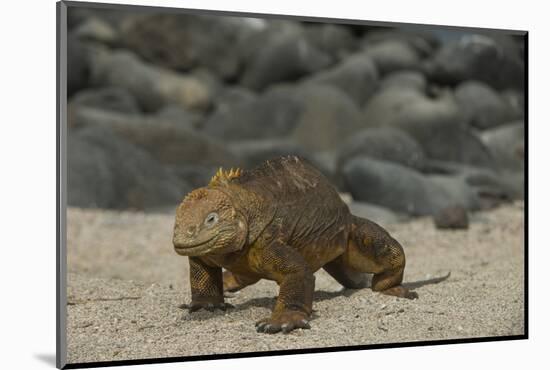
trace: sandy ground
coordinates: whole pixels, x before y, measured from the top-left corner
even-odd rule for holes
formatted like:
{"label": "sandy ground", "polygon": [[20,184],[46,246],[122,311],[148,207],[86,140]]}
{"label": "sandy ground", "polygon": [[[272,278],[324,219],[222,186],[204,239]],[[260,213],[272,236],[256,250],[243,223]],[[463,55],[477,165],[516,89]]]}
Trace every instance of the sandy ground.
{"label": "sandy ground", "polygon": [[[366,344],[524,334],[524,254],[524,232],[523,203],[519,202],[489,212],[474,214],[468,231],[436,231],[430,218],[418,219],[404,224],[384,225],[405,247],[408,263],[405,276],[406,285],[416,289],[420,299],[412,301],[376,294],[369,289],[345,290],[322,270],[316,273],[315,314],[310,330],[298,330],[286,335],[280,334],[272,335],[255,333],[254,322],[270,314],[278,288],[270,281],[262,281],[235,294],[227,300],[236,307],[225,313],[202,312],[190,314],[178,308],[179,304],[190,301],[187,259],[174,254],[171,244],[172,215],[68,209],[68,359],[70,363],[305,348],[312,348]],[[434,284],[429,281],[450,271],[452,275],[446,281]]]}

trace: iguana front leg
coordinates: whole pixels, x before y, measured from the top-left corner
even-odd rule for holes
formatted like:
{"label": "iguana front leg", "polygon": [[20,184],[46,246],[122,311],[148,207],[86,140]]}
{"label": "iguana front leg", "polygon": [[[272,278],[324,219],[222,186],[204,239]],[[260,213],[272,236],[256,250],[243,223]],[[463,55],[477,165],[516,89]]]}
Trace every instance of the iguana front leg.
{"label": "iguana front leg", "polygon": [[264,248],[255,261],[260,272],[269,279],[274,280],[280,285],[279,294],[271,316],[258,321],[256,325],[257,331],[266,333],[289,332],[297,328],[309,328],[309,320],[312,310],[312,303],[314,287],[314,276],[302,256],[296,250],[281,242],[277,241]]}
{"label": "iguana front leg", "polygon": [[223,288],[222,271],[221,267],[217,267],[208,265],[201,259],[197,257],[189,257],[190,271],[190,277],[191,293],[192,299],[190,304],[184,304],[179,307],[186,308],[191,312],[196,311],[202,308],[212,311],[217,308],[223,310],[232,306],[228,304],[224,303]]}

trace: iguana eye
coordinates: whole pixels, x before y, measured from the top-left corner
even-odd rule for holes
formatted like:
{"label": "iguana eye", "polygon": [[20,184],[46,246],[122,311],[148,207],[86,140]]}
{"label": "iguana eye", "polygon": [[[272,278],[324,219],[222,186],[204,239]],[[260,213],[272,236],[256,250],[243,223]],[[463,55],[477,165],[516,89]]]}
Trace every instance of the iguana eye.
{"label": "iguana eye", "polygon": [[204,223],[207,227],[210,227],[214,225],[218,222],[218,218],[219,218],[218,214],[214,212],[211,213],[206,216]]}

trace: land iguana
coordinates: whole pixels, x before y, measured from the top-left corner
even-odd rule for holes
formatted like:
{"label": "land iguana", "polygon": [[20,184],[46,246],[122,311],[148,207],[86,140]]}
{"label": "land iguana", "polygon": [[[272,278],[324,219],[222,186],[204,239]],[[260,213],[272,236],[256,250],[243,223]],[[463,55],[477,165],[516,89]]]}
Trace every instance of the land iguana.
{"label": "land iguana", "polygon": [[419,296],[401,285],[405,266],[405,255],[400,244],[376,223],[353,215],[329,181],[309,163],[294,155],[267,161],[251,171],[236,170],[224,171],[220,169],[206,187],[195,189],[187,195],[177,209],[173,238],[174,249],[178,254],[189,257],[190,270],[191,302],[186,306],[191,312],[201,309],[213,310],[217,308],[224,310],[230,305],[224,303],[224,291],[236,291],[263,279],[276,281],[280,288],[272,315],[257,322],[256,331],[268,333],[288,332],[296,328],[309,328],[314,288],[314,273],[322,267],[344,287],[356,289],[366,286],[366,273],[373,273],[371,290],[394,296],[412,299]]}

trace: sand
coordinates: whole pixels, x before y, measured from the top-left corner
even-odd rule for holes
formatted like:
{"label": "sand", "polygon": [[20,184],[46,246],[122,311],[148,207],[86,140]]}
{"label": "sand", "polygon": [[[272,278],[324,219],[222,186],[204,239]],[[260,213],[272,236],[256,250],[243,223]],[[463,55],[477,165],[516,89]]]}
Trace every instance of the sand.
{"label": "sand", "polygon": [[[253,323],[269,314],[277,293],[277,286],[273,282],[263,281],[234,294],[226,300],[236,307],[224,313],[199,312],[191,314],[177,307],[190,299],[187,258],[176,255],[171,246],[172,214],[151,214],[68,208],[68,362],[73,363],[305,348],[310,348],[510,335],[524,334],[524,206],[521,201],[490,211],[472,215],[470,229],[465,231],[444,231],[435,229],[431,219],[423,218],[400,224],[384,225],[405,248],[408,262],[404,281],[419,294],[419,299],[411,301],[382,295],[368,289],[345,290],[322,270],[316,274],[315,311],[310,330],[296,330],[289,334],[257,334]],[[451,271],[451,276],[445,281],[435,284],[430,281]]]}

